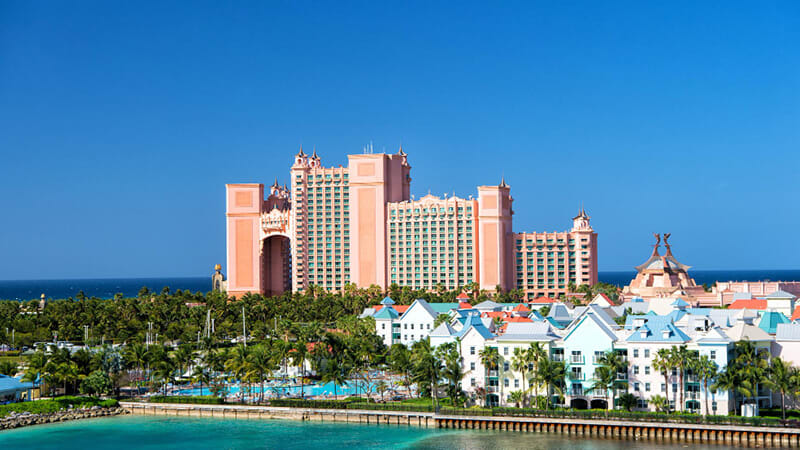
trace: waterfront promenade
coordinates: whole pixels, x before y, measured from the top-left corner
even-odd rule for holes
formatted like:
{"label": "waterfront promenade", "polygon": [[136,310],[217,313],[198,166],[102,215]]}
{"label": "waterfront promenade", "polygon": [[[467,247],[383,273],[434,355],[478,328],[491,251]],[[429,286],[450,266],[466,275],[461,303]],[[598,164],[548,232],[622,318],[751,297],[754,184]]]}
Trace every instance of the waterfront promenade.
{"label": "waterfront promenade", "polygon": [[346,410],[313,408],[299,408],[241,405],[212,405],[121,402],[121,406],[133,414],[202,417],[254,420],[261,419],[281,419],[356,423],[378,425],[382,424],[454,429],[481,429],[517,432],[541,432],[591,438],[606,438],[671,442],[711,443],[746,446],[800,448],[800,428],[766,427],[655,422],[641,422],[626,420],[575,419],[567,418],[474,416],[441,414],[425,412],[383,411],[351,409]]}

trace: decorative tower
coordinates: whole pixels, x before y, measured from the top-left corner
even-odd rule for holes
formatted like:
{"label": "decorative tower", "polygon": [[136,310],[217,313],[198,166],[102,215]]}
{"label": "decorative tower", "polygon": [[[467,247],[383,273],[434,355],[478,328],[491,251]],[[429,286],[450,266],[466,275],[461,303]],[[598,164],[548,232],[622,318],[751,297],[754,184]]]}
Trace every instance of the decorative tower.
{"label": "decorative tower", "polygon": [[514,256],[512,222],[513,211],[512,207],[513,199],[510,194],[510,187],[503,178],[498,186],[478,186],[479,210],[478,221],[479,225],[478,236],[479,259],[478,280],[481,289],[492,291],[498,286],[505,290],[513,289],[515,285]]}

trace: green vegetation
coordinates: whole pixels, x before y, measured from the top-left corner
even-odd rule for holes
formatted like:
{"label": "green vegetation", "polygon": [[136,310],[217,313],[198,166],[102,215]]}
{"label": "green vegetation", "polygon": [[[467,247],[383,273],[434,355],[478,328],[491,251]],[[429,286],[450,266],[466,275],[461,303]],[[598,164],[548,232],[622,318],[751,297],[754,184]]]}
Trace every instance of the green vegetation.
{"label": "green vegetation", "polygon": [[44,414],[51,413],[71,408],[82,408],[96,406],[108,408],[119,406],[118,400],[101,400],[97,398],[91,397],[61,396],[54,399],[39,400],[28,402],[15,403],[4,405],[0,405],[0,418],[10,415],[12,413],[21,413],[28,412],[34,414]]}
{"label": "green vegetation", "polygon": [[224,399],[212,396],[151,396],[147,401],[154,403],[165,403],[188,404],[221,404],[225,403]]}

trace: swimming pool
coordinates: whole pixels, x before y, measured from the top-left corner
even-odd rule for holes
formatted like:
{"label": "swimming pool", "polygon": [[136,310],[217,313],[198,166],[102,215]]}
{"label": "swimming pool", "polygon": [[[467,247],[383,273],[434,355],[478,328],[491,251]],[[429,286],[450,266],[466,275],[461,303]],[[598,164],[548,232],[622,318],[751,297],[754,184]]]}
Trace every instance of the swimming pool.
{"label": "swimming pool", "polygon": [[[373,394],[377,392],[376,387],[377,383],[373,382],[368,385],[362,382],[355,384],[336,385],[332,381],[324,384],[308,384],[303,386],[303,392],[305,396],[348,395],[362,394],[368,392]],[[280,386],[273,386],[265,385],[264,390],[265,394],[276,393],[280,393],[281,396],[293,395],[299,395],[301,391],[300,385]],[[213,395],[208,387],[181,389],[175,391],[175,395],[197,396],[201,396]],[[240,391],[240,384],[229,385],[228,395],[237,395]],[[249,394],[260,394],[261,390],[261,386],[257,384],[253,384]]]}

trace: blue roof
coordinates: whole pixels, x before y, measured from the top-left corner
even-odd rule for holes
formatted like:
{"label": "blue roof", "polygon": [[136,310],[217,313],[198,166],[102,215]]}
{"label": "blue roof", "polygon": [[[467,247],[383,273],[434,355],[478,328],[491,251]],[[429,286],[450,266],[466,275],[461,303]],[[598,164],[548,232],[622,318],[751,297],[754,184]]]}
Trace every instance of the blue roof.
{"label": "blue roof", "polygon": [[[638,328],[628,337],[627,342],[686,342],[692,339],[677,327],[670,321],[654,320],[651,318],[646,324]],[[666,338],[663,333],[667,332]],[[646,335],[642,336],[643,331]]]}
{"label": "blue roof", "polygon": [[550,318],[549,316],[545,318],[551,325],[558,329],[564,329],[565,327],[565,325],[563,325],[551,317]]}
{"label": "blue roof", "polygon": [[689,303],[688,303],[680,298],[678,298],[670,305],[673,306],[684,307],[689,306]]}
{"label": "blue roof", "polygon": [[543,321],[544,319],[542,315],[536,310],[532,310],[528,315],[528,317],[535,321]]}
{"label": "blue roof", "polygon": [[776,311],[767,311],[763,313],[763,314],[758,326],[760,328],[769,334],[776,334],[778,325],[791,322],[784,314]]}
{"label": "blue roof", "polygon": [[33,388],[33,384],[28,382],[25,383],[21,382],[15,378],[5,375],[0,375],[0,393],[5,393],[13,391],[24,391]]}
{"label": "blue roof", "polygon": [[392,305],[396,303],[388,296],[386,296],[380,303],[384,305]]}
{"label": "blue roof", "polygon": [[399,316],[399,314],[392,306],[388,305],[381,308],[378,312],[373,315],[373,318],[378,319],[397,319]]}
{"label": "blue roof", "polygon": [[428,304],[432,310],[440,314],[445,313],[452,309],[458,309],[459,303],[455,303],[449,302],[439,303],[429,302]]}
{"label": "blue roof", "polygon": [[463,327],[461,331],[456,335],[459,339],[463,337],[470,329],[474,329],[486,339],[490,339],[494,337],[494,336],[485,325],[478,314],[470,314],[466,319]]}

